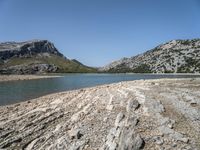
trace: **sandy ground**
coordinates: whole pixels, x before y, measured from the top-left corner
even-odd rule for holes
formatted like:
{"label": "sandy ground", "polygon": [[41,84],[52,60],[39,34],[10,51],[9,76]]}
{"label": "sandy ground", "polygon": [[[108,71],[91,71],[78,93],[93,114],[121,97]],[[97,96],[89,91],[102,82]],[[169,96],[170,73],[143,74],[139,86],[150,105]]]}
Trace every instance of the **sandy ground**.
{"label": "sandy ground", "polygon": [[0,82],[10,81],[25,80],[39,79],[46,78],[53,78],[58,77],[60,76],[56,76],[48,75],[50,76],[40,75],[0,75]]}
{"label": "sandy ground", "polygon": [[123,82],[112,84],[59,93],[49,95],[25,102],[7,106],[0,106],[0,148],[5,149],[31,149],[40,150],[44,149],[53,150],[57,149],[78,150],[137,150],[141,149],[150,150],[200,150],[200,79],[160,79],[156,80],[144,80]]}

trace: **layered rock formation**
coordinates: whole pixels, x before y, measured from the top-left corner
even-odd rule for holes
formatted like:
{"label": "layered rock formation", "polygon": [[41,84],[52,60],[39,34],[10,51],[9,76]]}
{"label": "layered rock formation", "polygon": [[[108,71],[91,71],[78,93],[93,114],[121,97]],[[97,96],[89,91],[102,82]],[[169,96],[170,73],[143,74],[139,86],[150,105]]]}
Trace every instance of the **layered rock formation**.
{"label": "layered rock formation", "polygon": [[56,150],[56,149],[79,150],[137,150],[141,149],[150,150],[200,150],[200,96],[200,79],[161,79],[159,80],[146,80],[116,83],[117,84],[106,85],[78,90],[59,93],[46,96],[33,100],[13,105],[0,107],[0,149],[31,149],[35,150],[42,149]]}
{"label": "layered rock formation", "polygon": [[167,43],[163,44],[160,45],[151,50],[139,55],[131,57],[132,58],[124,58],[118,61],[113,62],[110,64],[104,67],[100,68],[100,71],[113,72],[125,72],[146,73],[200,73],[200,39],[194,39],[192,40],[173,40]]}
{"label": "layered rock formation", "polygon": [[33,40],[31,41],[23,42],[15,43],[17,42],[12,42],[0,43],[0,73],[9,74],[28,74],[43,73],[64,72],[92,72],[95,70],[94,69],[86,66],[76,61],[70,60],[64,57],[55,47],[52,43],[46,40]]}
{"label": "layered rock formation", "polygon": [[55,47],[52,43],[46,40],[31,40],[33,41],[22,42],[16,43],[18,42],[10,42],[0,43],[0,58],[3,60],[7,60],[13,57],[21,57],[19,58],[26,57],[30,57],[35,55],[36,54],[44,53],[53,54],[63,57],[64,57]]}

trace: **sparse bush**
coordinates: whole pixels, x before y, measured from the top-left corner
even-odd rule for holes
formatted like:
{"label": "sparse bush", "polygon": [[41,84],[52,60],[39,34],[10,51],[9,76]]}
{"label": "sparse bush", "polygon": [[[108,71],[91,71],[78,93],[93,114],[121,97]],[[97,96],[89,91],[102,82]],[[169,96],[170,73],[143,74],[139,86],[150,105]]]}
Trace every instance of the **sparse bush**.
{"label": "sparse bush", "polygon": [[174,73],[174,71],[172,70],[165,70],[164,73]]}
{"label": "sparse bush", "polygon": [[195,66],[198,62],[199,61],[192,58],[186,58],[185,60],[187,64],[188,67]]}
{"label": "sparse bush", "polygon": [[190,70],[189,67],[188,67],[184,65],[181,66],[177,68],[177,73],[192,73],[194,72]]}
{"label": "sparse bush", "polygon": [[152,72],[149,65],[145,64],[141,64],[141,65],[134,69],[133,70],[134,73],[152,73]]}
{"label": "sparse bush", "polygon": [[185,41],[181,41],[181,44],[186,45],[190,45],[191,41],[187,40],[183,40]]}
{"label": "sparse bush", "polygon": [[106,72],[113,73],[152,73],[151,69],[150,71],[150,66],[149,66],[146,64],[142,64],[139,66],[133,69],[132,69],[128,67],[124,64],[122,64],[118,65],[116,68],[112,68],[108,71]]}

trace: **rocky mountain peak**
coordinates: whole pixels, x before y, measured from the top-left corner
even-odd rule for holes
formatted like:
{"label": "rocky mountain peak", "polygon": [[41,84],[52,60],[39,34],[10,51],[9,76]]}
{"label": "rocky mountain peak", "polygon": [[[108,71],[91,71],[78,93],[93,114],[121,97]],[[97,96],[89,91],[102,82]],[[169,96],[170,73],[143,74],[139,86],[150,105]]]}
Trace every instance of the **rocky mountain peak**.
{"label": "rocky mountain peak", "polygon": [[47,40],[30,40],[32,41],[20,42],[8,42],[0,43],[0,59],[5,60],[9,59],[13,57],[26,57],[41,53],[48,53],[53,54],[64,57],[63,56],[55,47],[53,43],[52,43]]}
{"label": "rocky mountain peak", "polygon": [[18,42],[8,42],[0,43],[0,74],[36,74],[36,73],[40,74],[44,73],[61,72],[89,72],[94,71],[94,69],[90,67],[84,65],[77,61],[75,61],[68,59],[62,54],[58,51],[58,50],[54,45],[54,44],[47,40],[30,40],[32,41]]}

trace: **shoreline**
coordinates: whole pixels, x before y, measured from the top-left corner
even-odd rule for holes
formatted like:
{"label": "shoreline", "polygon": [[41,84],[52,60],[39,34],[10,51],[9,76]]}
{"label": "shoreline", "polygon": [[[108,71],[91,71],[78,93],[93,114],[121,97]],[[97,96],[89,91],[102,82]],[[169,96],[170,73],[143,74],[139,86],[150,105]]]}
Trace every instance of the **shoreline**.
{"label": "shoreline", "polygon": [[53,78],[60,77],[62,76],[54,75],[0,75],[0,82],[6,82],[13,81],[28,80],[34,80],[38,79]]}
{"label": "shoreline", "polygon": [[[156,79],[144,80],[126,81],[75,90],[56,93],[51,94],[34,99],[18,103],[0,107],[0,130],[3,136],[0,136],[0,148],[31,149],[36,149],[40,148],[45,149],[51,148],[56,149],[61,145],[66,149],[73,149],[78,148],[83,150],[96,148],[105,149],[117,148],[127,146],[135,146],[139,148],[150,149],[161,148],[178,149],[188,148],[193,149],[198,149],[200,145],[200,135],[198,134],[200,130],[200,99],[199,101],[200,78],[188,78],[186,79]],[[45,142],[41,139],[46,139]]]}
{"label": "shoreline", "polygon": [[0,82],[14,81],[25,80],[31,80],[38,79],[51,78],[62,77],[64,75],[70,74],[68,75],[75,74],[86,74],[84,75],[93,74],[97,74],[101,75],[106,74],[104,75],[109,74],[119,74],[136,75],[159,75],[163,76],[167,75],[184,76],[199,76],[200,78],[200,74],[192,73],[155,73],[157,74],[151,73],[54,73],[56,74],[49,73],[51,74],[39,75],[33,75],[35,74],[27,75],[0,75]]}
{"label": "shoreline", "polygon": [[[40,101],[40,99],[43,99],[54,98],[60,95],[69,93],[74,92],[81,92],[81,91],[97,89],[102,88],[106,88],[112,86],[114,86],[120,84],[125,84],[129,82],[139,83],[152,82],[161,82],[170,81],[168,82],[175,81],[191,81],[195,80],[200,81],[200,78],[186,78],[182,77],[184,78],[167,78],[149,79],[140,79],[128,81],[123,81],[111,83],[107,83],[99,85],[97,85],[89,87],[85,87],[76,89],[68,90],[52,93],[47,94],[34,98],[32,98],[25,100],[14,103],[2,105],[0,105],[0,110],[2,107],[17,106],[24,103],[31,103],[35,101]],[[61,77],[63,76],[55,76],[49,75],[51,76],[34,75],[30,75],[31,76],[33,76],[33,78],[28,78],[30,76],[28,75],[18,75],[21,76],[27,76],[27,78],[25,79],[13,80],[1,81],[0,79],[0,83],[3,82],[18,81],[29,80],[33,80],[49,78],[54,78]]]}
{"label": "shoreline", "polygon": [[[41,101],[39,100],[45,98],[45,99],[59,96],[60,95],[69,93],[74,92],[78,92],[88,90],[90,90],[102,88],[106,88],[112,86],[114,86],[118,84],[126,84],[128,82],[140,83],[143,82],[157,82],[170,81],[168,82],[175,81],[179,81],[183,80],[186,81],[199,80],[200,82],[200,78],[186,78],[182,77],[184,78],[167,78],[149,79],[140,79],[128,81],[123,81],[111,83],[104,83],[106,84],[97,85],[89,87],[85,87],[76,89],[68,90],[57,92],[50,93],[45,95],[34,98],[32,98],[25,100],[14,103],[4,105],[0,105],[0,110],[2,106],[3,107],[7,107],[11,106],[20,105],[22,103],[30,103],[36,101]],[[44,76],[44,78],[41,76],[43,75],[33,75],[33,78],[28,78],[23,80],[29,80],[51,78],[61,77],[63,76],[51,76],[53,75],[48,76]],[[15,80],[1,81],[0,79],[0,83],[3,82],[16,81],[20,81],[20,78],[19,80]],[[21,75],[24,76],[30,76],[28,75]],[[21,76],[20,74],[19,76]]]}

